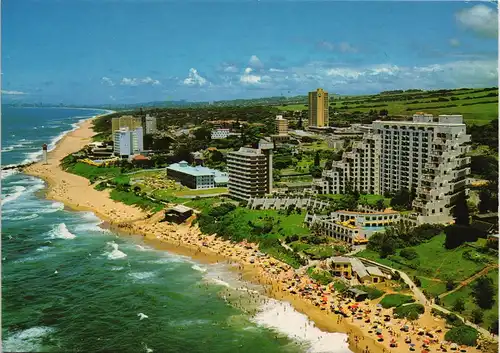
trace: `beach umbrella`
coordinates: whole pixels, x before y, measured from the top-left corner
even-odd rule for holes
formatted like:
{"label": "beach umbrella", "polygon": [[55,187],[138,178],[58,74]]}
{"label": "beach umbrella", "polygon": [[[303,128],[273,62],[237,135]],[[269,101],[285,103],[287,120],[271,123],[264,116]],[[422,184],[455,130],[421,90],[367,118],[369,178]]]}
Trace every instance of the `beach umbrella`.
{"label": "beach umbrella", "polygon": [[422,353],[429,353],[429,351],[425,349],[420,352]]}
{"label": "beach umbrella", "polygon": [[417,345],[413,343],[408,344],[412,347],[415,347]]}

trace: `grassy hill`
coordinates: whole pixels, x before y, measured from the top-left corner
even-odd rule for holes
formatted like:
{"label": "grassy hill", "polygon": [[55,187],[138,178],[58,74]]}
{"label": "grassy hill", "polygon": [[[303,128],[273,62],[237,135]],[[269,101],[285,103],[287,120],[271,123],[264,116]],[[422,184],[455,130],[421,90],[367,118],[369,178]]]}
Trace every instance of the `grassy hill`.
{"label": "grassy hill", "polygon": [[[498,119],[498,88],[494,88],[445,90],[431,91],[416,91],[412,90],[403,92],[390,92],[373,95],[357,96],[344,96],[336,97],[330,101],[330,109],[339,113],[360,112],[368,112],[371,110],[380,110],[384,109],[388,110],[389,115],[411,115],[417,112],[424,112],[436,115],[443,114],[462,114],[467,124],[485,124],[494,119]],[[279,110],[287,111],[308,110],[307,104],[292,104],[278,106]]]}

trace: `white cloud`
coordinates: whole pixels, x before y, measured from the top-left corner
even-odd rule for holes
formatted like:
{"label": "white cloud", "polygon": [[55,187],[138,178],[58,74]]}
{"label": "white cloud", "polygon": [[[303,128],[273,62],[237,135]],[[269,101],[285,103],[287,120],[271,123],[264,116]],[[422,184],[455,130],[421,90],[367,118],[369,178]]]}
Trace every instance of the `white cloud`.
{"label": "white cloud", "polygon": [[232,65],[230,65],[226,66],[223,70],[225,72],[231,73],[235,73],[238,72],[238,68],[236,66]]}
{"label": "white cloud", "polygon": [[121,81],[121,85],[136,86],[139,84],[137,79],[135,78],[123,78]]}
{"label": "white cloud", "polygon": [[27,94],[27,93],[19,91],[3,90],[1,90],[1,94],[10,95],[23,95]]}
{"label": "white cloud", "polygon": [[141,83],[155,85],[160,85],[160,81],[158,80],[152,79],[151,77],[147,77],[143,79],[142,78]]}
{"label": "white cloud", "polygon": [[106,77],[102,77],[101,80],[101,82],[106,84],[110,86],[114,86],[115,85],[113,81],[110,78]]}
{"label": "white cloud", "polygon": [[262,77],[258,75],[252,74],[253,71],[255,71],[251,68],[249,67],[245,69],[243,74],[244,75],[240,76],[240,82],[244,84],[257,84],[261,83],[262,79]]}
{"label": "white cloud", "polygon": [[263,63],[261,61],[256,55],[252,55],[249,60],[249,66],[253,68],[261,68],[263,67]]}
{"label": "white cloud", "polygon": [[183,80],[183,84],[185,85],[192,86],[198,85],[199,86],[203,86],[209,83],[206,79],[201,76],[195,68],[190,68],[189,72],[188,77]]}
{"label": "white cloud", "polygon": [[455,47],[461,46],[459,45],[461,44],[459,40],[455,38],[451,38],[449,41],[450,46]]}
{"label": "white cloud", "polygon": [[335,48],[335,47],[334,43],[326,41],[320,41],[318,44],[319,47],[325,49],[329,51],[333,51]]}
{"label": "white cloud", "polygon": [[479,35],[493,38],[497,37],[498,31],[498,13],[496,9],[485,5],[480,4],[461,11],[456,14],[456,18],[459,24],[465,28],[471,30]]}
{"label": "white cloud", "polygon": [[158,85],[160,85],[160,81],[150,78],[152,77],[140,78],[125,78],[127,77],[121,79],[121,85],[136,86],[143,84]]}
{"label": "white cloud", "polygon": [[358,49],[352,46],[348,43],[347,42],[343,42],[339,44],[339,50],[344,53],[356,53]]}
{"label": "white cloud", "polygon": [[285,72],[285,70],[273,68],[271,68],[270,67],[269,72]]}

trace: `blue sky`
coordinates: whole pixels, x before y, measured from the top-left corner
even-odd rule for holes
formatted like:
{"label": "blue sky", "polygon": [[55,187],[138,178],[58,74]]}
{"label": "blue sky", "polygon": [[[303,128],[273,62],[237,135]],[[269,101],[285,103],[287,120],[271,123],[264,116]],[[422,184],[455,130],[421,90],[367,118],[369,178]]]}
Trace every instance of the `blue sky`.
{"label": "blue sky", "polygon": [[299,95],[319,87],[338,94],[375,93],[384,90],[418,88],[422,89],[496,86],[498,82],[498,14],[496,5],[489,2],[379,1],[366,2],[356,1],[205,1],[193,2],[121,0],[3,0],[2,5],[2,99],[69,104],[133,103],[150,101],[183,99],[197,101],[263,97],[273,95]]}

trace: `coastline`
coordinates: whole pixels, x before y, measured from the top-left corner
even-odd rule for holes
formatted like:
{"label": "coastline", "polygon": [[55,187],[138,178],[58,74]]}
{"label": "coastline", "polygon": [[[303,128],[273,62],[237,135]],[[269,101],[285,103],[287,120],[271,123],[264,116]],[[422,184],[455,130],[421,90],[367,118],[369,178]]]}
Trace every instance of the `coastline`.
{"label": "coastline", "polygon": [[[47,183],[46,198],[64,203],[68,207],[74,210],[92,212],[107,224],[110,229],[123,236],[142,236],[147,243],[158,249],[188,256],[202,263],[228,262],[239,265],[235,270],[239,272],[244,280],[263,285],[267,296],[279,300],[288,302],[299,312],[303,313],[322,331],[348,334],[349,340],[349,349],[356,353],[361,353],[367,349],[372,353],[409,351],[407,345],[401,343],[398,348],[391,348],[376,341],[375,336],[371,333],[369,325],[360,324],[349,318],[338,321],[338,315],[314,305],[307,297],[290,294],[286,287],[295,274],[290,267],[270,258],[266,261],[273,262],[280,268],[278,274],[272,273],[263,265],[263,261],[250,261],[257,249],[256,245],[247,246],[228,242],[201,233],[197,226],[181,225],[172,225],[165,223],[158,223],[162,215],[161,212],[147,219],[147,213],[135,207],[111,200],[108,191],[96,191],[87,179],[64,171],[59,166],[59,161],[67,155],[78,151],[91,141],[93,135],[92,122],[96,117],[78,123],[78,128],[65,135],[48,154],[48,165],[38,162],[25,168],[23,173],[41,178]],[[427,309],[421,320],[429,327],[443,324],[442,320],[434,319]],[[357,336],[359,343],[355,342]]]}

